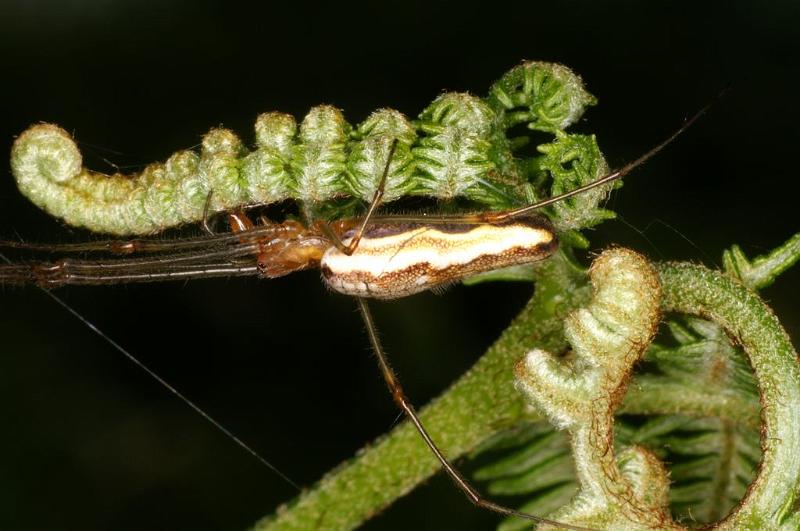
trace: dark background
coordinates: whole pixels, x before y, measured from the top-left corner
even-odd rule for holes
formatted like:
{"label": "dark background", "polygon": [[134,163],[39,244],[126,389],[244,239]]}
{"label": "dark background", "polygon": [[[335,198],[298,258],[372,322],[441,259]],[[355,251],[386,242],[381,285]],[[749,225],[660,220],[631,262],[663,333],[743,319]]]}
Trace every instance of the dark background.
{"label": "dark background", "polygon": [[[718,265],[722,250],[737,241],[752,257],[778,244],[797,231],[798,67],[800,9],[794,2],[525,2],[431,4],[411,1],[319,6],[297,2],[251,5],[228,2],[4,1],[0,7],[0,142],[6,146],[30,123],[49,120],[75,133],[90,168],[112,171],[106,160],[132,170],[196,143],[207,129],[224,123],[252,143],[252,123],[259,112],[278,109],[302,117],[313,104],[330,103],[342,108],[351,123],[358,123],[377,107],[391,106],[413,117],[444,89],[485,94],[491,82],[524,58],[560,61],[578,71],[600,102],[577,128],[595,133],[612,166],[636,157],[731,82],[731,92],[685,136],[629,179],[609,204],[623,216],[592,233],[595,250],[612,243],[629,245],[656,259],[683,259]],[[296,494],[293,489],[210,426],[36,288],[5,288],[0,296],[0,529],[242,529]],[[397,414],[375,369],[353,301],[326,292],[314,271],[278,280],[232,279],[172,284],[60,289],[57,295],[176,386],[301,485],[307,485],[395,423]],[[440,392],[480,355],[530,296],[530,285],[455,287],[442,296],[427,294],[376,307],[377,319],[391,355],[412,396],[421,404]],[[371,522],[368,529],[488,529],[497,519],[474,509],[440,476]],[[7,168],[0,180],[0,237],[46,242],[81,241],[88,237],[46,217],[17,193]],[[795,268],[765,293],[797,342],[800,319],[797,304],[800,276]]]}

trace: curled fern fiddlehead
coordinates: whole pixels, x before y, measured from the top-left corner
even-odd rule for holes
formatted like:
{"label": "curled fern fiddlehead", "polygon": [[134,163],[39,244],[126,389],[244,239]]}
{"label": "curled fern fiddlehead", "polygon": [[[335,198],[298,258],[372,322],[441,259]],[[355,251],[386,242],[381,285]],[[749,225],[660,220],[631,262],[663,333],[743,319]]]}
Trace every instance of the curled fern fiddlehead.
{"label": "curled fern fiddlehead", "polygon": [[[37,205],[70,224],[112,234],[146,234],[201,220],[210,194],[210,212],[273,203],[292,198],[312,207],[341,197],[370,201],[381,176],[393,140],[399,143],[391,164],[384,201],[391,201],[412,194],[444,199],[460,197],[477,202],[483,208],[502,208],[525,203],[543,191],[533,190],[531,168],[537,165],[514,153],[526,140],[508,138],[509,128],[525,122],[532,129],[558,133],[577,119],[594,100],[584,89],[579,78],[565,67],[548,63],[530,63],[519,65],[497,83],[488,99],[457,93],[440,95],[414,122],[390,108],[377,111],[356,128],[348,123],[339,109],[324,105],[313,108],[298,126],[293,117],[280,113],[261,114],[255,125],[255,149],[250,151],[234,133],[224,128],[212,129],[203,139],[200,153],[180,151],[163,163],[154,163],[137,175],[104,175],[84,168],[78,147],[68,133],[55,125],[37,124],[21,134],[12,148],[12,168],[21,191]],[[604,163],[598,149],[590,155],[599,169]],[[555,142],[562,142],[571,137],[563,132]]]}
{"label": "curled fern fiddlehead", "polygon": [[550,516],[557,521],[598,529],[672,528],[667,505],[668,481],[665,469],[653,454],[641,447],[631,446],[616,454],[613,447],[614,411],[621,401],[633,366],[643,353],[655,333],[660,317],[660,285],[655,271],[645,259],[632,251],[615,249],[603,253],[594,263],[590,272],[594,293],[590,304],[566,317],[565,334],[573,349],[573,354],[562,361],[541,350],[532,350],[517,367],[517,382],[519,387],[555,425],[567,430],[570,435],[580,491],[570,503]]}

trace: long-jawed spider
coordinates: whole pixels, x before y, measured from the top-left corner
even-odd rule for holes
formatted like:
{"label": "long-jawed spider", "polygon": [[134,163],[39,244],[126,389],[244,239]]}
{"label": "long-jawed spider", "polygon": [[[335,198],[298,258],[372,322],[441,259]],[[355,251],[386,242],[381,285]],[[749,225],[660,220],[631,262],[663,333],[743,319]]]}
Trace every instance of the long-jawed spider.
{"label": "long-jawed spider", "polygon": [[[144,255],[103,260],[63,259],[53,262],[10,263],[0,266],[0,283],[34,283],[46,289],[68,284],[103,284],[158,281],[226,276],[255,276],[272,279],[302,269],[319,268],[327,285],[333,290],[356,298],[382,375],[397,406],[403,411],[454,483],[474,505],[499,513],[569,529],[585,529],[517,511],[484,498],[449,461],[425,428],[390,365],[379,341],[367,298],[396,299],[455,282],[480,273],[546,259],[557,249],[557,234],[547,217],[534,213],[541,208],[615,182],[654,156],[705,112],[705,107],[684,123],[676,132],[631,163],[588,183],[532,204],[502,210],[450,215],[379,215],[375,213],[385,197],[394,166],[403,163],[395,158],[402,136],[389,134],[380,138],[384,146],[389,142],[384,165],[365,216],[330,220],[309,218],[308,223],[292,220],[254,224],[240,208],[227,211],[232,232],[172,241],[122,240],[53,246],[0,241],[2,247],[64,254],[95,252]],[[76,211],[78,216],[69,222],[113,233],[151,232],[158,229],[158,223],[142,223],[128,212],[115,219],[104,216],[94,219],[85,209],[71,210],[70,202],[84,200],[79,194],[46,203],[47,192],[25,181],[32,164],[28,156],[30,142],[70,149],[71,140],[63,130],[44,123],[28,130],[17,140],[12,156],[21,187],[33,195],[45,195],[45,208],[67,219]],[[217,190],[213,186],[204,193],[203,224]],[[225,150],[232,141],[220,132],[212,149]],[[269,128],[290,127],[273,116]],[[81,173],[81,168],[56,168],[53,172]],[[122,194],[124,190],[91,191],[96,195]],[[180,223],[180,206],[174,206],[171,216]],[[177,159],[172,164],[193,166],[191,161]],[[211,208],[215,211],[225,210],[225,200]],[[254,454],[244,443],[231,435],[235,441]],[[316,170],[325,171],[323,160]],[[143,194],[159,195],[158,189]],[[142,193],[130,188],[130,194]],[[87,189],[91,185],[78,182]]]}

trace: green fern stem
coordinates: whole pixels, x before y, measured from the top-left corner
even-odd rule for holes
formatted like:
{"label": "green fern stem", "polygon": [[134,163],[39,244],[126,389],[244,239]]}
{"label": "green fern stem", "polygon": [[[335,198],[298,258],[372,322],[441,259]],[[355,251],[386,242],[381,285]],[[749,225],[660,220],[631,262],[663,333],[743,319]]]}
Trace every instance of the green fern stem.
{"label": "green fern stem", "polygon": [[739,506],[719,527],[725,529],[796,529],[800,521],[796,505],[800,488],[800,419],[797,413],[800,409],[800,364],[790,339],[769,307],[754,293],[728,276],[699,266],[685,263],[666,263],[657,266],[663,289],[664,310],[696,315],[712,320],[724,328],[731,338],[742,346],[748,356],[758,383],[762,406],[761,438],[763,455],[758,475]]}

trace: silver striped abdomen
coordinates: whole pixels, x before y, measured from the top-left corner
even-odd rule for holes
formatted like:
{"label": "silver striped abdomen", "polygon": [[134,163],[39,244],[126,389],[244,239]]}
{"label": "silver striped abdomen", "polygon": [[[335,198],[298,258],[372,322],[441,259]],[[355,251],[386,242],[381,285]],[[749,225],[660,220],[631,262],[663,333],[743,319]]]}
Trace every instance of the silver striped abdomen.
{"label": "silver striped abdomen", "polygon": [[[384,221],[370,225],[355,252],[349,256],[333,246],[325,252],[320,264],[324,280],[333,290],[348,295],[384,299],[400,298],[484,272],[510,266],[538,261],[551,255],[557,249],[557,240],[549,221],[539,216],[530,216],[498,224],[471,224],[440,222],[416,223],[395,223]],[[345,234],[344,244],[348,243],[350,234]]]}

